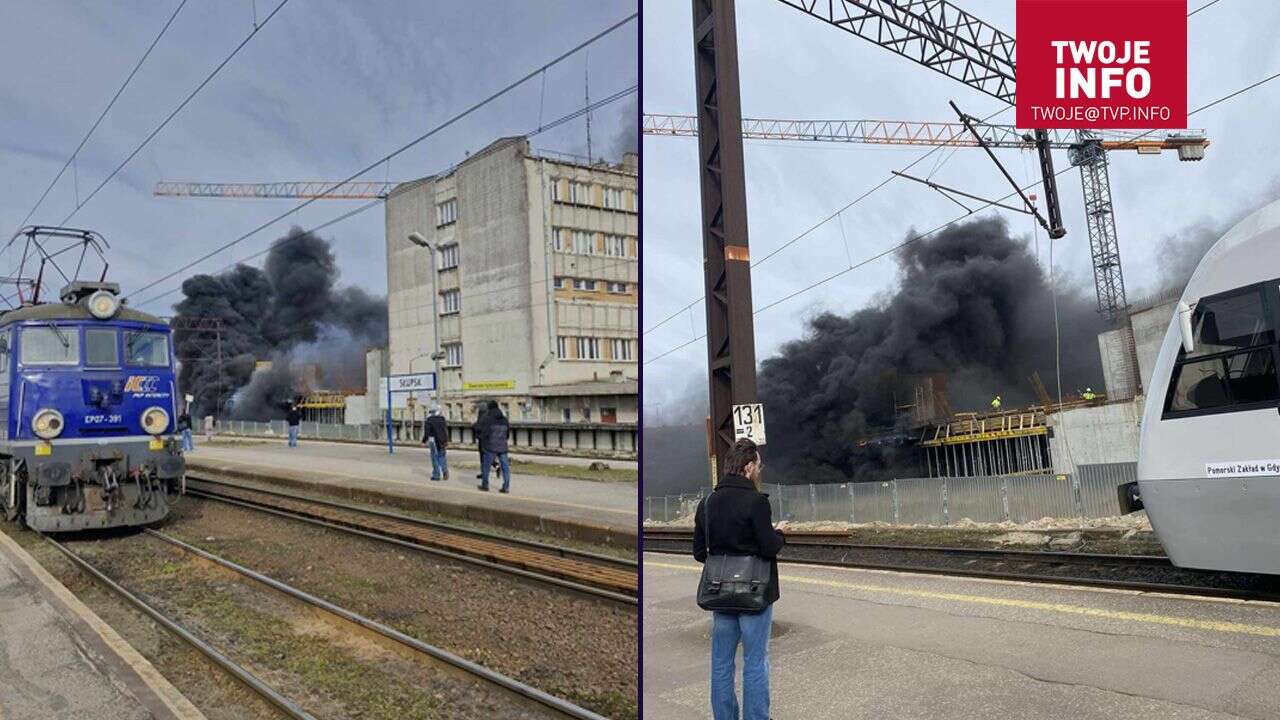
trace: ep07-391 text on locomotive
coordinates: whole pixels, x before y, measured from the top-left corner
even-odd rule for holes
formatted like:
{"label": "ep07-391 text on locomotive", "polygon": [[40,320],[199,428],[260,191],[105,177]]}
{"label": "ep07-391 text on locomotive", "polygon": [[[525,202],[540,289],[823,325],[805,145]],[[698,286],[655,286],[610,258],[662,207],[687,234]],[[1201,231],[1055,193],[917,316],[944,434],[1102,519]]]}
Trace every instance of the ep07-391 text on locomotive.
{"label": "ep07-391 text on locomotive", "polygon": [[162,319],[122,306],[117,285],[103,282],[73,282],[61,291],[61,302],[25,306],[0,314],[0,508],[9,520],[19,520],[38,531],[65,531],[141,525],[160,520],[168,514],[170,496],[180,491],[186,467],[175,432],[178,406],[170,328]]}
{"label": "ep07-391 text on locomotive", "polygon": [[1155,363],[1143,413],[1136,484],[1120,487],[1121,503],[1127,511],[1144,507],[1173,564],[1184,567],[1280,575],[1280,398],[1280,206],[1275,201],[1233,226],[1202,258],[1178,302]]}

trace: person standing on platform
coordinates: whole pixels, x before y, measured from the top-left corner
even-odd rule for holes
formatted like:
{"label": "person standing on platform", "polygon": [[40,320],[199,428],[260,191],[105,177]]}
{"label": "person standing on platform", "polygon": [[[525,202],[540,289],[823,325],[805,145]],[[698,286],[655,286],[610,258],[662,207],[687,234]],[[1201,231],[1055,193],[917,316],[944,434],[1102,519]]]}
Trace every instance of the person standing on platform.
{"label": "person standing on platform", "polygon": [[430,480],[435,481],[449,479],[446,451],[448,440],[448,432],[447,421],[442,417],[439,405],[432,405],[429,410],[429,414],[425,424],[423,443],[428,446],[432,465],[432,474]]}
{"label": "person standing on platform", "polygon": [[490,400],[488,404],[488,410],[479,422],[482,452],[481,465],[481,482],[478,488],[483,491],[489,491],[489,475],[492,464],[496,459],[504,482],[498,492],[509,493],[510,475],[508,448],[509,423],[506,417],[499,408],[496,401]]}
{"label": "person standing on platform", "polygon": [[725,472],[712,492],[699,503],[695,515],[693,556],[699,563],[706,563],[709,554],[722,555],[758,556],[771,562],[770,581],[765,598],[768,604],[764,610],[753,613],[714,612],[711,639],[711,703],[714,720],[738,720],[739,706],[735,690],[735,657],[739,643],[743,648],[743,689],[742,720],[768,720],[770,700],[768,644],[771,632],[773,604],[779,599],[777,556],[786,542],[782,533],[773,526],[768,495],[763,492],[761,479],[763,463],[755,442],[745,438],[737,440],[724,459]]}
{"label": "person standing on platform", "polygon": [[192,434],[192,420],[188,409],[184,408],[182,412],[178,417],[175,425],[181,434],[182,440],[182,447],[185,452],[190,452],[194,450],[194,446]]}
{"label": "person standing on platform", "polygon": [[289,447],[297,447],[298,437],[302,415],[302,411],[296,400],[291,402],[287,413],[288,435],[288,443]]}

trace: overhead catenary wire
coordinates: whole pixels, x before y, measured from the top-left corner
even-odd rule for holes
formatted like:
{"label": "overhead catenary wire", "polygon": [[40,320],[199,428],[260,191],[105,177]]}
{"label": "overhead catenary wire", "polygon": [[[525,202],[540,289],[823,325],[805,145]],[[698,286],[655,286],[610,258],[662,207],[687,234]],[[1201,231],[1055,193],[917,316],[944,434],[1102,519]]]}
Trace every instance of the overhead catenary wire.
{"label": "overhead catenary wire", "polygon": [[[869,257],[850,267],[836,272],[801,289],[755,310],[752,315],[758,314],[814,289],[850,272],[893,253],[920,240],[924,239],[971,215],[985,210],[1016,195],[1015,191],[944,223],[925,233],[918,234],[886,250]],[[1188,112],[1189,117],[1258,87],[1280,76],[1278,72]],[[652,358],[645,359],[642,364],[649,365],[705,338],[704,334],[676,346]],[[1073,168],[1069,165],[1054,173],[1055,177],[1060,176]],[[1023,192],[1042,183],[1038,181],[1022,187]],[[1134,140],[1140,139],[1154,130],[1150,130],[1135,137]]]}
{"label": "overhead catenary wire", "polygon": [[75,214],[98,194],[101,190],[159,134],[231,61],[276,15],[290,0],[282,0],[263,21],[252,29],[246,36],[166,117],[160,124],[156,126],[130,154],[91,192],[81,201],[77,203],[75,207],[59,224],[65,226]]}
{"label": "overhead catenary wire", "polygon": [[[58,172],[50,182],[31,209],[18,225],[19,229],[25,226],[44,201],[60,179],[75,160],[88,141],[118,100],[185,6],[188,0],[182,0],[134,66],[116,92],[64,163]],[[77,205],[79,203],[77,186]]]}
{"label": "overhead catenary wire", "polygon": [[[303,232],[314,233],[382,204],[383,199],[376,199]],[[531,137],[553,129],[580,117],[589,109],[585,106],[545,124],[541,124],[524,136]],[[638,91],[638,85],[632,85],[591,103],[590,109],[595,110],[615,102]],[[253,254],[227,264],[213,272],[222,272],[236,265],[253,260],[266,254],[281,244],[286,244],[291,241],[287,238],[275,241],[269,246]],[[461,299],[466,299],[522,287],[546,283],[544,279],[523,285],[500,288],[463,295]],[[180,285],[164,292],[137,303],[134,307],[144,307],[180,290]],[[602,265],[601,270],[636,261],[634,257]]]}
{"label": "overhead catenary wire", "polygon": [[219,253],[232,247],[266,229],[277,222],[323,198],[346,183],[356,179],[383,163],[405,152],[431,137],[453,125],[539,75],[546,70],[562,62],[633,21],[638,17],[638,13],[632,13],[581,42],[500,89],[471,105],[400,147],[334,184],[321,193],[304,201],[232,240],[146,285],[134,292],[143,292],[184,272]]}

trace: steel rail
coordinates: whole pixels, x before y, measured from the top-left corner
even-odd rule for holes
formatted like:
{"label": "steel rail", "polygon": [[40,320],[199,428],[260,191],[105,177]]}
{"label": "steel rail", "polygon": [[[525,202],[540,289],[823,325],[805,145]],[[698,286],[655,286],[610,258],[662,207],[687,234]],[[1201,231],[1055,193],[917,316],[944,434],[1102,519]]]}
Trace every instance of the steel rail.
{"label": "steel rail", "polygon": [[288,519],[355,535],[442,557],[483,567],[503,573],[518,576],[570,590],[633,606],[639,605],[637,597],[569,580],[554,576],[483,559],[394,537],[383,533],[319,519],[281,509],[188,488],[187,494],[205,498]]}
{"label": "steel rail", "polygon": [[389,511],[347,504],[322,498],[237,483],[204,475],[199,471],[194,475],[188,471],[188,480],[233,488],[332,508],[412,524],[417,526],[466,535],[525,548],[554,553],[562,557],[575,557],[628,569],[638,569],[638,561],[537,541],[517,538],[478,529],[463,527]]}
{"label": "steel rail", "polygon": [[255,581],[303,603],[323,610],[331,614],[412,649],[437,661],[442,662],[517,695],[523,699],[535,702],[564,716],[581,720],[606,720],[603,716],[448,651],[421,641],[386,625],[353,612],[292,586],[212,553],[150,528],[144,528],[145,533]]}
{"label": "steel rail", "polygon": [[[1035,582],[1045,584],[1076,585],[1135,591],[1250,600],[1280,601],[1280,590],[1270,586],[1261,590],[1149,580],[1133,580],[1077,576],[1027,570],[993,569],[977,565],[959,566],[906,561],[905,556],[939,554],[958,559],[968,556],[979,561],[1004,561],[1029,566],[1092,565],[1096,567],[1142,567],[1181,572],[1210,572],[1206,571],[1189,571],[1172,565],[1166,556],[1118,555],[966,548],[890,545],[866,545],[854,543],[824,543],[811,536],[809,542],[792,542],[793,538],[788,537],[788,547],[825,548],[845,553],[837,557],[779,557],[780,562],[820,566],[846,567],[951,576]],[[692,534],[680,538],[671,532],[664,537],[646,537],[644,551],[667,554],[691,554]],[[904,558],[898,561],[851,557],[852,552],[898,553]],[[1248,580],[1260,579],[1250,573],[1224,573]]]}
{"label": "steel rail", "polygon": [[319,720],[297,705],[243,667],[221,653],[206,642],[110,578],[97,568],[61,543],[46,535],[41,535],[51,544],[97,583],[114,593],[187,644],[197,650],[219,667],[269,703],[295,720]]}

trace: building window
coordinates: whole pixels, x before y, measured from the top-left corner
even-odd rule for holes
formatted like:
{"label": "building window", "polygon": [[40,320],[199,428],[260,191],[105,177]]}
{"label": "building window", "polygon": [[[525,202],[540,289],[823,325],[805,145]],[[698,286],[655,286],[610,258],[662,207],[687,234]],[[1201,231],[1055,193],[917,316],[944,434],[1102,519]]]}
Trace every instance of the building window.
{"label": "building window", "polygon": [[595,239],[593,234],[586,231],[574,230],[572,233],[572,242],[573,252],[579,254],[594,255],[596,248]]}
{"label": "building window", "polygon": [[628,253],[626,238],[619,235],[606,234],[604,237],[604,248],[606,256],[615,257],[625,257]]}
{"label": "building window", "polygon": [[589,183],[571,182],[569,186],[569,202],[577,204],[590,204],[591,188]]}
{"label": "building window", "polygon": [[440,270],[456,268],[459,263],[459,246],[455,243],[440,247]]}
{"label": "building window", "polygon": [[558,276],[553,279],[554,288],[559,289],[564,289],[566,286],[566,278]]}
{"label": "building window", "polygon": [[573,289],[581,291],[589,291],[594,292],[596,289],[596,281],[592,279],[573,279]]}
{"label": "building window", "polygon": [[591,422],[591,408],[588,406],[584,406],[582,409],[582,417],[584,422]]}
{"label": "building window", "polygon": [[450,314],[460,312],[460,291],[456,289],[440,292],[441,304],[441,314]]}
{"label": "building window", "polygon": [[632,346],[633,340],[629,339],[612,339],[612,352],[614,360],[633,360]]}
{"label": "building window", "polygon": [[608,209],[622,209],[623,203],[623,192],[620,188],[605,187],[603,195],[604,207]]}
{"label": "building window", "polygon": [[437,227],[442,227],[456,222],[457,218],[457,202],[456,198],[452,198],[436,205],[437,223]]}
{"label": "building window", "polygon": [[555,251],[562,252],[567,252],[569,247],[569,231],[565,228],[558,227],[553,229],[553,247]]}
{"label": "building window", "polygon": [[578,359],[600,360],[601,359],[599,338],[579,337],[577,343]]}
{"label": "building window", "polygon": [[551,199],[558,202],[563,200],[563,194],[561,190],[561,180],[552,180],[550,187],[551,189]]}
{"label": "building window", "polygon": [[564,422],[571,422],[571,410],[567,407],[562,409],[562,417]]}
{"label": "building window", "polygon": [[628,291],[628,284],[620,282],[608,282],[608,292],[618,294],[626,294]]}
{"label": "building window", "polygon": [[564,359],[569,357],[569,347],[568,340],[570,339],[565,336],[559,336],[557,339],[557,358]]}
{"label": "building window", "polygon": [[463,362],[463,349],[461,343],[449,343],[442,346],[445,353],[445,367],[460,367]]}

